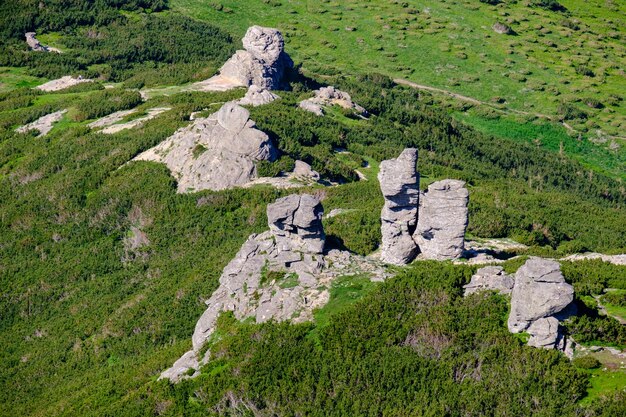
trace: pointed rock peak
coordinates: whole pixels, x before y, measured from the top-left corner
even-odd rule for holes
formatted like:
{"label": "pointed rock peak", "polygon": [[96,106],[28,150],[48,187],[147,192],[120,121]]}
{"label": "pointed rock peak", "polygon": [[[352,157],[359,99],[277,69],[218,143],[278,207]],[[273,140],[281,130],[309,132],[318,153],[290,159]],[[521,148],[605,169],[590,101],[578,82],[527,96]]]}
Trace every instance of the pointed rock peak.
{"label": "pointed rock peak", "polygon": [[250,114],[248,110],[233,102],[228,102],[223,105],[217,113],[218,123],[225,129],[235,132],[241,131],[245,126],[249,119]]}
{"label": "pointed rock peak", "polygon": [[269,64],[276,62],[279,58],[284,49],[284,40],[282,34],[277,29],[258,26],[255,25],[248,28],[248,29],[242,41],[245,50],[251,53],[255,58],[263,61]]}

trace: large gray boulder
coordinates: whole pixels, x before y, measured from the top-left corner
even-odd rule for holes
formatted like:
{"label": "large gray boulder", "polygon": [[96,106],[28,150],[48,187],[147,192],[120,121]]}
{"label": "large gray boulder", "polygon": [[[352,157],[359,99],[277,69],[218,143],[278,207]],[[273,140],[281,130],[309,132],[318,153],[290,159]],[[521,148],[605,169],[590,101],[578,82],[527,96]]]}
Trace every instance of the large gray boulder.
{"label": "large gray boulder", "polygon": [[417,227],[413,236],[419,247],[424,258],[440,260],[459,258],[464,251],[464,238],[468,220],[468,209],[469,193],[463,181],[446,179],[432,183],[420,197]]}
{"label": "large gray boulder", "polygon": [[501,266],[489,266],[478,269],[471,279],[470,283],[464,286],[464,295],[467,296],[476,292],[483,291],[496,291],[502,294],[510,294],[514,286],[514,278],[505,272]]}
{"label": "large gray boulder", "polygon": [[143,160],[161,162],[166,164],[178,181],[178,191],[182,193],[207,189],[218,190],[244,185],[257,178],[256,162],[263,160],[273,161],[278,153],[267,135],[256,128],[255,122],[250,119],[248,110],[232,102],[228,102],[221,107],[219,111],[206,118],[195,119],[192,124],[177,131],[169,138],[155,147],[137,156],[134,160]]}
{"label": "large gray boulder", "polygon": [[220,76],[232,80],[242,86],[254,85],[268,89],[277,89],[281,87],[284,70],[293,66],[293,62],[284,51],[284,40],[281,33],[276,29],[257,26],[252,26],[247,31],[242,41],[245,50],[238,50],[220,69]]}
{"label": "large gray boulder", "polygon": [[414,259],[418,252],[418,248],[412,236],[417,223],[419,196],[419,175],[416,168],[418,156],[417,148],[406,148],[397,159],[386,160],[381,162],[378,178],[385,201],[381,214],[381,228],[382,236],[381,259],[389,264],[403,265],[408,263]]}
{"label": "large gray boulder", "polygon": [[[531,325],[538,320],[554,316],[564,311],[572,302],[574,298],[573,287],[566,282],[561,272],[559,263],[552,260],[532,257],[515,273],[515,283],[511,297],[511,309],[508,321],[508,327],[511,332],[518,333],[527,330],[532,330]],[[543,323],[532,328],[544,330],[547,326]]]}
{"label": "large gray boulder", "polygon": [[309,195],[293,195],[278,199],[275,203],[269,204],[267,208],[267,214],[270,230],[275,236],[297,241],[311,253],[322,253],[324,248],[325,236],[323,229],[322,222],[323,209],[320,202],[316,197]]}

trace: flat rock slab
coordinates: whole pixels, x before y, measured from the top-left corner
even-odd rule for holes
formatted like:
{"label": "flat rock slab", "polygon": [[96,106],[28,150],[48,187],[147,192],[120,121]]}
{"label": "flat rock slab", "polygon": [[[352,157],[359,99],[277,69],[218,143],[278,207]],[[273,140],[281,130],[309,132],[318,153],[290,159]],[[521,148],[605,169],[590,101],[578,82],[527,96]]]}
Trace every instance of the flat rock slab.
{"label": "flat rock slab", "polygon": [[513,276],[506,274],[501,266],[489,266],[478,269],[472,277],[470,283],[464,286],[464,295],[467,296],[476,292],[489,290],[496,291],[502,294],[510,294],[514,286],[514,280]]}
{"label": "flat rock slab", "polygon": [[27,132],[31,130],[35,130],[39,131],[38,138],[46,135],[50,132],[53,127],[53,124],[61,120],[63,116],[67,111],[67,108],[41,117],[38,119],[26,125],[17,128],[15,131],[19,133],[23,133]]}
{"label": "flat rock slab", "polygon": [[[152,108],[147,110],[147,115],[124,123],[113,123],[101,130],[101,133],[108,134],[113,134],[124,130],[133,128],[138,127],[142,125],[146,122],[167,111],[172,109],[168,107],[162,107],[160,108]],[[132,112],[127,114],[135,113],[131,111]]]}
{"label": "flat rock slab", "polygon": [[47,92],[58,91],[81,83],[90,82],[94,81],[90,79],[86,79],[81,77],[75,78],[71,76],[65,76],[58,79],[47,82],[34,88],[43,91]]}

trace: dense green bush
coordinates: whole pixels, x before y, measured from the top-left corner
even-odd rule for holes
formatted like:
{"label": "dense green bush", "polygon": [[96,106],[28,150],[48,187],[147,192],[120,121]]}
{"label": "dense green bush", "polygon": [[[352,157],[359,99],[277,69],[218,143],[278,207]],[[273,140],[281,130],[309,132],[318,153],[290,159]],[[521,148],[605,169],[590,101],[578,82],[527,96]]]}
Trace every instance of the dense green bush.
{"label": "dense green bush", "polygon": [[580,357],[573,359],[572,363],[575,367],[583,369],[593,369],[597,368],[601,366],[601,363],[595,358],[591,356],[582,356],[584,357]]}
{"label": "dense green bush", "polygon": [[77,103],[74,111],[72,112],[71,117],[76,121],[83,121],[89,119],[93,119],[107,115],[117,111],[133,108],[143,101],[139,92],[135,90],[106,89],[90,95]]}

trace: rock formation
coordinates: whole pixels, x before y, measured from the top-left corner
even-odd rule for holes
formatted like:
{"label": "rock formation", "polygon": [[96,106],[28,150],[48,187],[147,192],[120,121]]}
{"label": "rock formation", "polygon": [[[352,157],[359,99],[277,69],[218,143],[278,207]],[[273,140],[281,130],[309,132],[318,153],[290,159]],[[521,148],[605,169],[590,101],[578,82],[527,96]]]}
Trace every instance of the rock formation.
{"label": "rock formation", "polygon": [[351,109],[360,114],[366,116],[367,112],[363,107],[353,102],[350,95],[343,91],[339,90],[332,86],[323,87],[315,91],[314,97],[301,101],[298,105],[303,109],[309,111],[319,116],[324,115],[323,107],[326,106],[339,105],[339,106],[347,109]]}
{"label": "rock formation", "polygon": [[419,192],[419,174],[416,169],[417,159],[417,149],[407,148],[398,158],[381,162],[378,177],[385,202],[381,215],[381,228],[382,238],[381,259],[388,263],[402,265],[410,263],[421,250],[423,259],[454,259],[460,257],[464,248],[464,237],[468,213],[467,207],[469,194],[462,181],[454,180],[445,180],[432,183],[424,194]]}
{"label": "rock formation", "polygon": [[313,310],[327,303],[330,296],[329,289],[334,279],[340,276],[362,273],[369,274],[372,280],[383,280],[386,276],[382,266],[370,260],[334,249],[324,253],[324,233],[321,221],[323,209],[318,199],[310,195],[291,195],[268,205],[267,212],[270,230],[258,235],[251,235],[231,262],[225,267],[219,280],[220,286],[206,303],[208,307],[197,323],[192,339],[193,349],[181,357],[172,367],[161,374],[161,378],[168,378],[175,382],[186,377],[208,359],[209,352],[201,359],[198,354],[214,331],[219,314],[225,311],[232,311],[237,319],[254,318],[257,323],[269,320],[300,322],[313,319]]}
{"label": "rock formation", "polygon": [[179,192],[197,191],[206,189],[219,190],[248,183],[257,176],[255,162],[263,160],[274,160],[277,152],[267,135],[256,128],[255,122],[249,119],[249,111],[234,103],[230,102],[223,105],[220,110],[206,118],[198,118],[190,125],[177,131],[169,138],[155,147],[137,156],[134,160],[155,161],[165,163],[177,179]]}
{"label": "rock formation", "polygon": [[81,76],[75,78],[71,76],[65,76],[58,79],[50,81],[36,87],[34,88],[36,89],[47,92],[57,91],[74,86],[75,85],[86,82],[90,82],[94,81],[90,79],[86,79]]}
{"label": "rock formation", "polygon": [[244,97],[238,100],[237,104],[243,105],[258,106],[270,103],[280,98],[279,96],[264,88],[255,85],[251,85],[248,90]]}
{"label": "rock formation", "polygon": [[468,208],[469,194],[463,181],[455,180],[445,180],[432,183],[420,197],[419,206],[419,217],[414,235],[413,235],[425,259],[452,259],[460,257],[464,248],[464,237],[468,221]]}
{"label": "rock formation", "polygon": [[[219,69],[219,75],[213,77],[213,81],[219,83],[225,80],[230,82],[233,87],[238,86],[246,87],[253,85],[271,90],[280,88],[285,70],[293,66],[293,61],[284,51],[284,41],[281,33],[276,29],[257,26],[252,26],[247,31],[242,41],[244,50],[239,50]],[[212,80],[208,80],[209,85]]]}
{"label": "rock formation", "polygon": [[313,181],[315,182],[320,180],[320,175],[317,171],[313,170],[309,164],[303,161],[297,160],[296,159],[293,175],[296,179],[304,181]]}
{"label": "rock formation", "polygon": [[26,41],[30,48],[34,51],[48,52],[52,52],[61,53],[59,49],[47,46],[41,44],[39,40],[36,39],[36,32],[26,32],[25,35]]}
{"label": "rock formation", "polygon": [[417,149],[409,148],[403,151],[397,159],[386,160],[381,162],[378,177],[385,202],[381,214],[381,222],[382,242],[381,259],[385,262],[400,265],[406,264],[416,257],[418,249],[412,235],[417,223],[419,196],[419,175],[416,169],[418,154]]}
{"label": "rock formation", "polygon": [[501,266],[489,266],[478,269],[472,277],[470,283],[464,286],[464,295],[467,296],[476,292],[491,290],[497,291],[502,294],[510,294],[514,285],[514,278],[510,275],[505,273]]}
{"label": "rock formation", "polygon": [[38,119],[26,125],[17,128],[15,131],[19,133],[23,133],[27,132],[31,130],[35,130],[39,131],[38,138],[46,135],[50,132],[53,127],[53,124],[61,120],[63,116],[67,111],[67,108],[41,117]]}
{"label": "rock formation", "polygon": [[527,331],[531,336],[528,345],[549,348],[556,348],[563,349],[565,345],[558,324],[558,320],[565,318],[573,306],[574,291],[572,286],[566,282],[561,272],[559,263],[552,260],[532,257],[515,273],[515,283],[512,291],[511,302],[511,309],[508,321],[508,328],[513,333]]}

